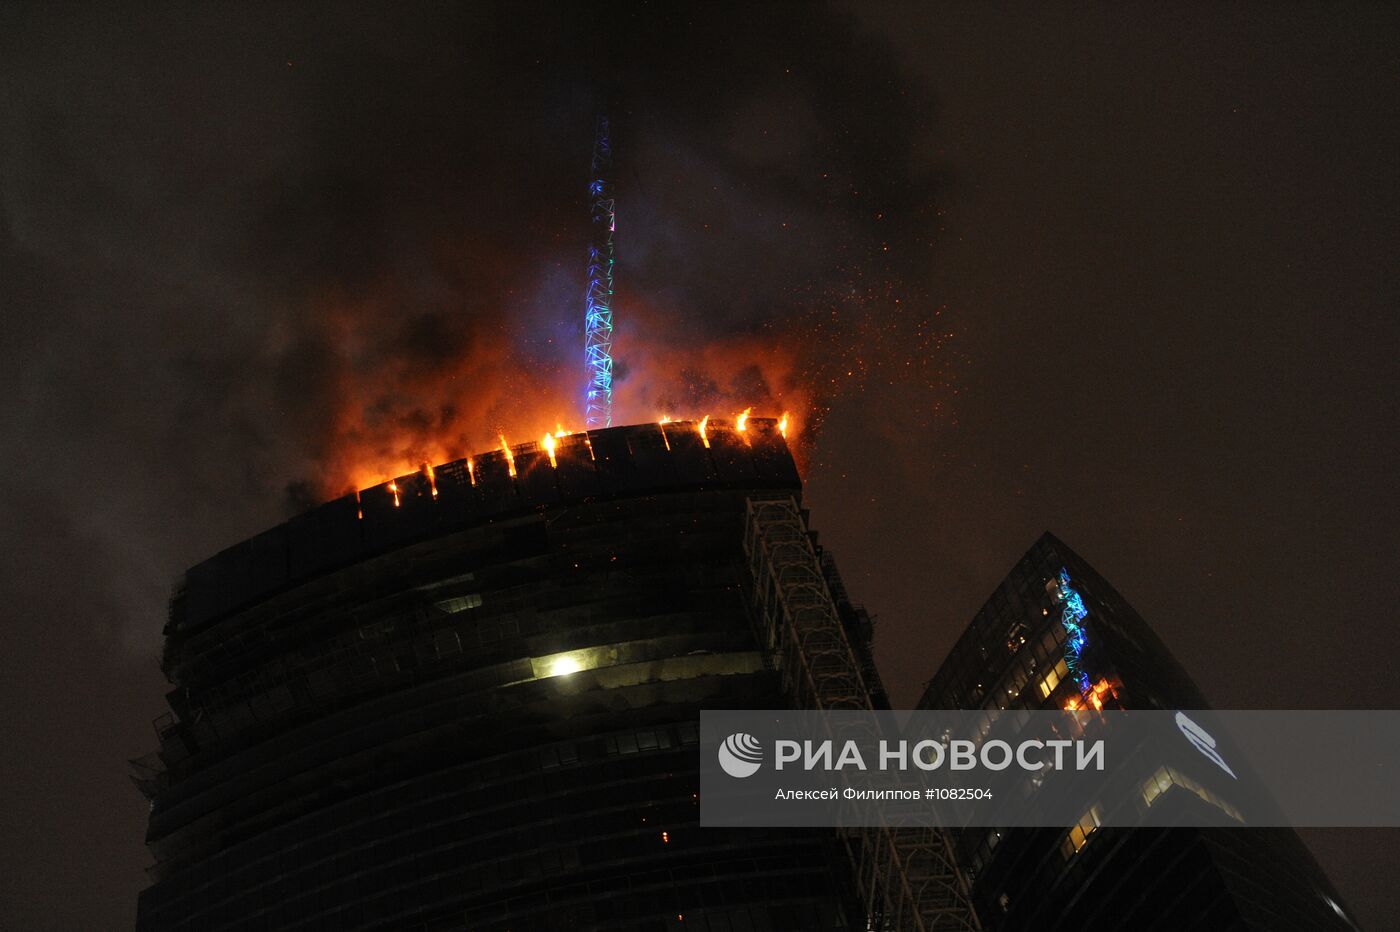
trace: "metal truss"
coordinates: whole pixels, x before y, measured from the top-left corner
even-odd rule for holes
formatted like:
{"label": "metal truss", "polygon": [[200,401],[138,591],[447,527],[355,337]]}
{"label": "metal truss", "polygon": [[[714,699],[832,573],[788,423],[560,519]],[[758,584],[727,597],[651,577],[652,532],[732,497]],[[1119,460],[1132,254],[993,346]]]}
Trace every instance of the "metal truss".
{"label": "metal truss", "polygon": [[[753,587],[753,603],[760,612],[760,633],[794,707],[817,710],[872,710],[871,694],[822,570],[822,563],[795,498],[748,501],[745,549]],[[838,829],[838,833],[848,854],[865,914],[866,928],[872,932],[931,932],[981,930],[965,881],[957,867],[949,834],[941,828],[880,826]]]}

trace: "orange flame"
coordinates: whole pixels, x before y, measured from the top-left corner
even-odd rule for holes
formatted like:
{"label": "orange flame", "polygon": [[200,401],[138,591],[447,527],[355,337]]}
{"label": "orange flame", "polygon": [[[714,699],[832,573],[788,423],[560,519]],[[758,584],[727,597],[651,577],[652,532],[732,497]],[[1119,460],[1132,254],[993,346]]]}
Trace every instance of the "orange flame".
{"label": "orange flame", "polygon": [[467,457],[466,462],[466,467],[468,472],[470,484],[475,487],[474,462],[471,457]]}
{"label": "orange flame", "polygon": [[430,463],[425,463],[423,467],[430,484],[431,497],[436,500],[438,496],[438,491],[436,486],[434,469]]}
{"label": "orange flame", "polygon": [[751,406],[736,416],[736,430],[743,433],[746,429],[746,423],[752,411]]}
{"label": "orange flame", "polygon": [[780,418],[777,427],[779,432],[782,436],[786,437],[789,424],[789,414],[785,411]]}
{"label": "orange flame", "polygon": [[710,445],[706,431],[710,415],[705,415],[699,423],[698,427],[698,431],[703,443],[707,449]]}
{"label": "orange flame", "polygon": [[400,507],[400,502],[399,489],[394,481],[390,481],[388,484],[388,488],[393,495],[394,507]]}
{"label": "orange flame", "polygon": [[514,458],[511,450],[504,434],[499,434],[501,445],[507,461],[509,474],[512,478],[516,476],[516,470]]}
{"label": "orange flame", "polygon": [[557,468],[557,463],[555,454],[556,444],[556,439],[554,435],[546,433],[540,443],[547,453],[550,462],[552,467]]}

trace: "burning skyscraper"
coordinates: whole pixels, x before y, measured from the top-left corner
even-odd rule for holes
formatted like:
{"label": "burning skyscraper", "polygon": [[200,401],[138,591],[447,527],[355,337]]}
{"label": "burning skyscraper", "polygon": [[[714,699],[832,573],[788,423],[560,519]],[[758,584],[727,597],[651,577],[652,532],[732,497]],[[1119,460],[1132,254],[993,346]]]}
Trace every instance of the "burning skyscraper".
{"label": "burning skyscraper", "polygon": [[[869,656],[870,619],[847,599],[832,563],[806,527],[799,479],[778,421],[742,418],[734,423],[678,422],[565,434],[409,475],[320,506],[190,569],[172,598],[163,661],[172,713],[159,723],[160,751],[137,764],[152,807],[148,836],[155,882],[140,898],[139,929],[733,929],[976,928],[942,833],[842,836],[832,830],[699,828],[697,724],[699,709],[818,707],[835,687],[870,708],[886,704]],[[821,645],[821,663],[808,666],[803,645]]]}

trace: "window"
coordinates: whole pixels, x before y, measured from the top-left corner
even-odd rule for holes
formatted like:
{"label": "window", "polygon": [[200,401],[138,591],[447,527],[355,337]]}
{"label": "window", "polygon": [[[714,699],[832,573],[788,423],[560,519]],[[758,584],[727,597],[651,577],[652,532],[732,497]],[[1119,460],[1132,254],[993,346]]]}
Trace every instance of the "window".
{"label": "window", "polygon": [[1062,657],[1057,664],[1048,672],[1040,684],[1040,693],[1042,698],[1048,698],[1062,679],[1068,675],[1067,662]]}
{"label": "window", "polygon": [[1062,855],[1068,860],[1080,851],[1094,831],[1100,826],[1100,820],[1096,805],[1086,812],[1075,826],[1070,829],[1061,847]]}
{"label": "window", "polygon": [[1142,790],[1143,798],[1148,806],[1152,806],[1169,790],[1175,785],[1190,791],[1204,801],[1215,806],[1232,818],[1241,822],[1245,821],[1242,814],[1232,805],[1192,778],[1169,766],[1162,766],[1144,784]]}
{"label": "window", "polygon": [[482,605],[482,598],[478,593],[448,599],[434,603],[435,607],[446,613],[453,614],[478,607]]}

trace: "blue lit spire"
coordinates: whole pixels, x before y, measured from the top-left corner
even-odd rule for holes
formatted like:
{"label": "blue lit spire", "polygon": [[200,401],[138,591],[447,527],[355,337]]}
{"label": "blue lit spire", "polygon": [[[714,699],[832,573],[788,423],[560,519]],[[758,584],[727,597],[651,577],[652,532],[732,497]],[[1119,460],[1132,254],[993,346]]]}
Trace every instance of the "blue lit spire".
{"label": "blue lit spire", "polygon": [[589,247],[585,326],[585,357],[587,372],[585,403],[586,428],[610,427],[612,415],[613,360],[611,355],[613,326],[615,204],[607,177],[611,164],[611,148],[608,119],[605,115],[598,118],[591,168],[590,195],[590,213],[592,228]]}
{"label": "blue lit spire", "polygon": [[1087,642],[1086,632],[1082,623],[1088,612],[1079,593],[1071,587],[1071,581],[1067,570],[1062,568],[1058,577],[1058,594],[1063,604],[1061,622],[1066,631],[1065,654],[1066,666],[1075,679],[1082,693],[1087,694],[1091,687],[1088,675],[1083,670],[1081,664],[1081,654]]}

